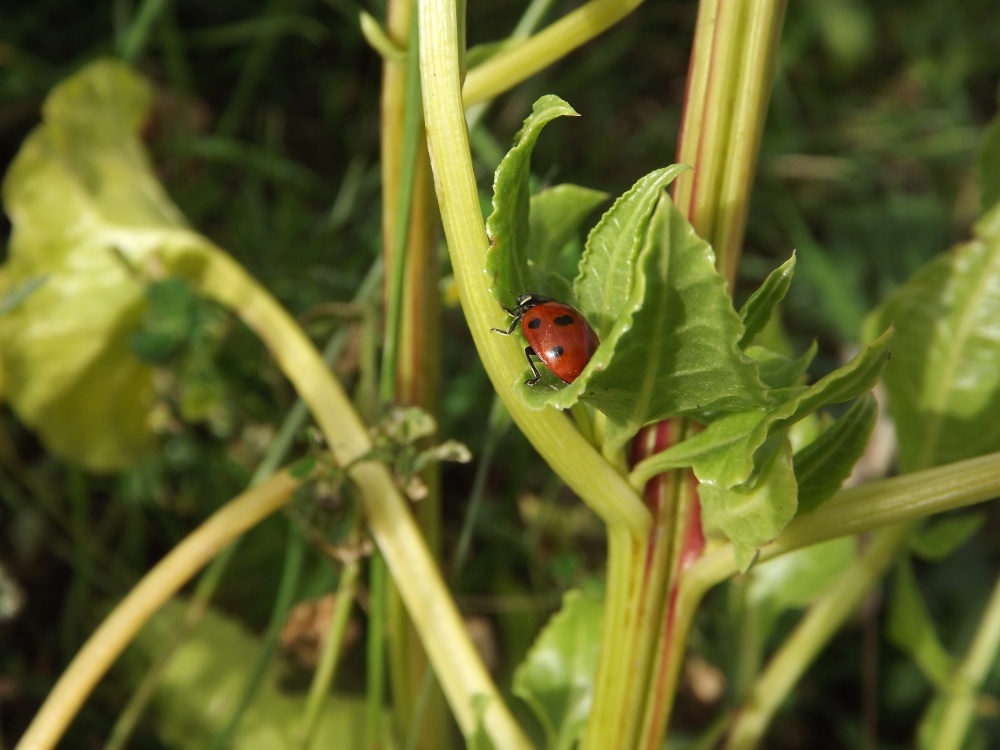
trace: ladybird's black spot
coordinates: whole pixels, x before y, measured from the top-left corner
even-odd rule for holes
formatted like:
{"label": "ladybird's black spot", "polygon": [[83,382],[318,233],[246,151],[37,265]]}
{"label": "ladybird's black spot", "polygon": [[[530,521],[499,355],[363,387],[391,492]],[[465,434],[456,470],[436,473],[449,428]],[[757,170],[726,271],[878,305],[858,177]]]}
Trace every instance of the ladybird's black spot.
{"label": "ladybird's black spot", "polygon": [[541,318],[534,318],[528,322],[528,327],[531,329],[538,329],[541,325]]}
{"label": "ladybird's black spot", "polygon": [[558,326],[568,326],[573,324],[576,320],[570,315],[560,315],[553,320],[554,324]]}
{"label": "ladybird's black spot", "polygon": [[564,348],[561,346],[555,346],[550,349],[548,353],[550,357],[558,357],[562,356],[564,352]]}

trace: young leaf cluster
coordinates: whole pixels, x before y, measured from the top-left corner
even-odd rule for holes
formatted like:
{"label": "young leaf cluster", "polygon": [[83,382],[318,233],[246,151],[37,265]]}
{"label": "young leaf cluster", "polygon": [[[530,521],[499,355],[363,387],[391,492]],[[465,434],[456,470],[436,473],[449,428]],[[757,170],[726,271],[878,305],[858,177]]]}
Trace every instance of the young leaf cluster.
{"label": "young leaf cluster", "polygon": [[[714,253],[673,204],[663,189],[687,167],[676,165],[648,173],[614,203],[590,232],[572,282],[554,263],[593,205],[576,186],[552,187],[530,200],[530,155],[543,127],[557,117],[576,113],[558,97],[540,98],[496,172],[492,213],[487,222],[491,243],[485,270],[499,306],[510,309],[518,294],[529,292],[554,297],[578,307],[602,342],[579,378],[566,385],[547,372],[536,386],[526,386],[527,370],[514,385],[528,407],[567,409],[582,401],[607,417],[602,439],[605,455],[617,455],[642,426],[668,418],[687,417],[705,426],[696,436],[638,465],[632,477],[637,487],[662,470],[692,467],[698,478],[706,528],[724,533],[734,544],[741,563],[748,566],[756,548],[772,540],[797,513],[801,497],[805,509],[815,508],[838,488],[863,449],[874,423],[874,402],[864,397],[798,455],[793,454],[788,431],[795,424],[827,406],[862,398],[874,385],[888,357],[891,330],[874,340],[851,362],[809,386],[801,383],[816,351],[815,344],[801,357],[790,358],[754,343],[790,287],[795,256],[773,272],[739,311],[734,309],[723,277],[717,272]],[[567,210],[575,195],[582,197],[575,211]],[[561,232],[546,231],[556,220],[559,216]],[[556,190],[565,200],[556,203]]]}
{"label": "young leaf cluster", "polygon": [[444,461],[468,463],[473,456],[465,445],[454,440],[447,440],[439,444],[425,446],[425,442],[434,435],[437,429],[435,420],[429,413],[417,407],[393,407],[371,431],[373,447],[368,459],[382,461],[394,467],[396,482],[412,501],[417,501],[426,497],[428,491],[420,476],[421,472],[430,465]]}

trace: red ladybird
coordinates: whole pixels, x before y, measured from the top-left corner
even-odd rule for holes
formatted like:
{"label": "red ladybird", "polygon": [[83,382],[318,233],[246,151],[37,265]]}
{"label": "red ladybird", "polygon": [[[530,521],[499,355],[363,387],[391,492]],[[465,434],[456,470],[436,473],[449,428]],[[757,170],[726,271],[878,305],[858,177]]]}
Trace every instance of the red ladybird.
{"label": "red ladybird", "polygon": [[555,376],[567,383],[573,382],[580,374],[600,344],[597,335],[580,312],[570,305],[545,297],[528,293],[519,296],[514,310],[504,309],[515,318],[507,330],[493,328],[494,332],[510,336],[520,320],[522,331],[529,345],[525,349],[525,354],[534,376],[525,382],[529,385],[534,385],[540,380],[540,374],[530,355],[536,355]]}

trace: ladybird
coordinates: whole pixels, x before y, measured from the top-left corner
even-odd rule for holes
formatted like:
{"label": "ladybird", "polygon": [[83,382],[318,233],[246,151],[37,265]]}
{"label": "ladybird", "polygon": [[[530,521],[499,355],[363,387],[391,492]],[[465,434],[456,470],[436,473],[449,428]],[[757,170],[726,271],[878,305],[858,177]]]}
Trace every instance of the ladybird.
{"label": "ladybird", "polygon": [[529,385],[535,385],[540,379],[539,371],[531,357],[536,355],[555,376],[567,383],[572,383],[580,374],[598,347],[600,342],[595,332],[580,312],[572,306],[550,298],[528,293],[518,297],[514,310],[503,308],[515,318],[507,330],[495,328],[491,331],[505,335],[511,335],[519,322],[528,345],[525,349],[525,355],[534,376],[525,382]]}

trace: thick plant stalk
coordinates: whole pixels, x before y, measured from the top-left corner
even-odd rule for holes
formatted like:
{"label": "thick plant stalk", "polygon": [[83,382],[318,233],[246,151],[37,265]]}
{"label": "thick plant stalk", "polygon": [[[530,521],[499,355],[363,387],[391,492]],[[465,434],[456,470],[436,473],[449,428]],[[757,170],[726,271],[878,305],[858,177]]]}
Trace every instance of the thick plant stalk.
{"label": "thick plant stalk", "polygon": [[[392,270],[401,262],[401,287],[394,289],[394,269],[386,276],[386,308],[397,309],[398,326],[389,328],[398,335],[390,344],[394,352],[394,372],[382,373],[392,380],[395,403],[419,407],[433,416],[437,415],[440,344],[439,266],[435,244],[436,208],[422,123],[406,116],[407,107],[419,107],[419,102],[405,102],[420,89],[408,81],[408,75],[414,75],[416,50],[409,47],[414,38],[415,8],[411,0],[393,0],[387,7],[386,32],[397,47],[408,49],[406,62],[384,58],[382,95],[381,152],[383,205],[382,224],[384,267]],[[432,686],[424,711],[420,710],[428,666],[420,640],[409,620],[397,588],[390,583],[388,589],[389,661],[394,707],[401,738],[409,735],[417,722],[420,726],[419,747],[431,749],[446,745],[447,723],[442,693]],[[429,492],[414,508],[417,520],[433,555],[440,560],[440,486],[437,467],[432,465],[422,476]],[[401,223],[405,221],[407,230],[401,235]],[[407,129],[416,128],[415,139]],[[400,184],[409,176],[410,185]]]}
{"label": "thick plant stalk", "polygon": [[[696,485],[688,473],[672,472],[657,477],[646,486],[645,495],[655,523],[646,540],[611,540],[609,547],[609,571],[605,609],[604,637],[595,687],[595,710],[588,724],[584,748],[659,746],[670,706],[662,691],[665,686],[655,666],[662,660],[663,649],[672,642],[672,619],[670,613],[673,590],[671,583],[701,548],[703,540],[697,514]],[[633,443],[633,457],[665,449],[676,443],[678,422],[662,422],[657,430],[644,431]],[[693,531],[687,538],[675,534],[677,517],[687,520],[682,527]],[[623,670],[621,664],[637,665],[635,669]]]}
{"label": "thick plant stalk", "polygon": [[[691,165],[693,170],[680,176],[673,184],[674,201],[700,234],[714,246],[718,266],[732,289],[740,251],[784,11],[784,0],[705,0],[700,4],[677,161]],[[661,566],[657,576],[634,564],[629,570],[630,609],[655,610],[659,643],[654,659],[636,661],[649,669],[639,683],[647,686],[638,707],[623,706],[617,725],[636,732],[632,747],[658,748],[668,725],[694,607],[677,613],[677,598],[687,570],[701,554],[704,547],[695,481],[689,471],[674,471],[648,481],[644,497],[656,519],[646,560]],[[634,442],[632,464],[690,435],[694,427],[682,420],[671,420],[641,429]],[[636,620],[638,627],[625,631],[624,637],[637,660],[645,657],[649,625]],[[638,710],[639,724],[624,715],[629,710]]]}
{"label": "thick plant stalk", "polygon": [[673,184],[673,199],[680,210],[688,217],[698,234],[713,244],[718,266],[732,288],[739,259],[766,114],[786,4],[785,0],[704,0],[700,3],[677,160],[692,166],[694,170],[679,177]]}
{"label": "thick plant stalk", "polygon": [[553,410],[529,411],[511,387],[522,370],[516,344],[489,331],[503,321],[503,312],[489,293],[483,270],[488,243],[469,149],[460,84],[457,10],[452,0],[421,0],[419,5],[421,70],[425,123],[437,195],[459,294],[474,342],[491,381],[515,422],[547,463],[610,527],[622,527],[635,537],[643,537],[652,518],[623,476],[602,458],[595,448],[560,414]]}

